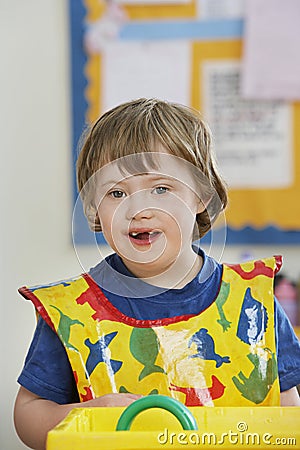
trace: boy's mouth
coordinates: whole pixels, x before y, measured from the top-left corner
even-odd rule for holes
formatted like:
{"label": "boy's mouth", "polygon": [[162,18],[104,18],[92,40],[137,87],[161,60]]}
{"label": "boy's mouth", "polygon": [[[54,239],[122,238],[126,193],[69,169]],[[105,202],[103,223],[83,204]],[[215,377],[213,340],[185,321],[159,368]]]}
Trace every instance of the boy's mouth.
{"label": "boy's mouth", "polygon": [[162,233],[159,231],[131,231],[133,232],[129,232],[129,237],[131,241],[139,245],[145,245],[150,244],[156,240],[156,238]]}

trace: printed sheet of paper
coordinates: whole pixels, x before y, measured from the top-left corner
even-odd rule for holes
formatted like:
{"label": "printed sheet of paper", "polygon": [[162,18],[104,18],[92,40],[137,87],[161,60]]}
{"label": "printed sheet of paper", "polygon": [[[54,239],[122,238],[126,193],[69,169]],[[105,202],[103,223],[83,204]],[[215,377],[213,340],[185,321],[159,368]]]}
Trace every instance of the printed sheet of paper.
{"label": "printed sheet of paper", "polygon": [[257,101],[242,99],[239,93],[240,87],[240,61],[216,61],[214,62],[204,62],[203,67],[204,114],[213,132],[216,152],[221,170],[230,188],[236,189],[245,188],[278,188],[290,186],[293,180],[291,164],[292,154],[292,116],[291,107],[287,102],[279,101]]}
{"label": "printed sheet of paper", "polygon": [[102,106],[104,111],[123,102],[142,97],[154,97],[186,104],[190,104],[190,84],[191,50],[189,41],[161,41],[115,42],[107,45],[103,53],[102,62],[103,62],[102,81]]}
{"label": "printed sheet of paper", "polygon": [[197,0],[198,17],[202,19],[235,19],[244,17],[245,7],[245,0]]}
{"label": "printed sheet of paper", "polygon": [[300,0],[247,0],[245,13],[246,17],[243,66],[242,92],[245,97],[252,98],[300,100]]}

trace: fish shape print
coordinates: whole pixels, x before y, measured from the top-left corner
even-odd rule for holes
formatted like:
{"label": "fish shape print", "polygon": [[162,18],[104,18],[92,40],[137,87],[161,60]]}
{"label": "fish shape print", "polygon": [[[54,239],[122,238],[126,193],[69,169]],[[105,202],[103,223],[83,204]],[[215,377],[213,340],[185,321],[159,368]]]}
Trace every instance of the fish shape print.
{"label": "fish shape print", "polygon": [[237,335],[240,340],[245,343],[250,345],[258,343],[262,339],[267,327],[268,317],[266,308],[264,307],[262,303],[252,297],[250,287],[246,291],[241,309],[238,325],[237,331]]}
{"label": "fish shape print", "polygon": [[184,404],[189,407],[190,406],[203,406],[212,400],[218,399],[218,398],[222,397],[225,389],[225,387],[216,376],[213,375],[211,379],[213,384],[210,387],[204,388],[180,387],[173,384],[170,385],[169,389],[175,391],[183,393],[186,395],[185,403]]}
{"label": "fish shape print", "polygon": [[235,387],[239,390],[243,397],[256,404],[259,404],[263,402],[277,377],[277,364],[275,355],[271,351],[270,349],[265,348],[265,355],[261,356],[254,354],[248,354],[247,357],[250,360],[254,367],[248,378],[241,370],[237,375],[232,378]]}
{"label": "fish shape print", "polygon": [[64,344],[66,348],[71,349],[78,351],[78,349],[72,345],[69,341],[70,336],[70,332],[71,326],[75,325],[79,325],[84,326],[84,324],[78,320],[76,319],[72,319],[68,316],[63,313],[59,308],[54,305],[50,305],[50,307],[58,311],[60,315],[60,318],[58,326],[57,333],[61,339]]}
{"label": "fish shape print", "polygon": [[189,348],[193,345],[191,344],[196,344],[197,349],[197,353],[190,355],[190,358],[194,358],[198,357],[205,360],[214,360],[216,363],[216,368],[220,367],[224,363],[230,363],[230,359],[228,355],[223,357],[215,352],[215,344],[213,338],[208,334],[208,330],[204,328],[200,328],[197,332],[193,334],[188,343]]}
{"label": "fish shape print", "polygon": [[89,338],[85,340],[85,344],[90,350],[90,352],[86,362],[86,370],[90,376],[94,370],[99,363],[103,362],[107,365],[110,372],[114,374],[119,371],[123,363],[122,361],[115,360],[110,358],[110,352],[108,351],[108,347],[110,343],[118,333],[117,331],[108,334],[99,338],[95,343],[92,343]]}
{"label": "fish shape print", "polygon": [[130,351],[134,358],[144,366],[139,376],[139,382],[147,376],[153,373],[165,373],[163,368],[155,364],[155,362],[159,353],[159,342],[156,334],[152,328],[133,328],[130,338]]}

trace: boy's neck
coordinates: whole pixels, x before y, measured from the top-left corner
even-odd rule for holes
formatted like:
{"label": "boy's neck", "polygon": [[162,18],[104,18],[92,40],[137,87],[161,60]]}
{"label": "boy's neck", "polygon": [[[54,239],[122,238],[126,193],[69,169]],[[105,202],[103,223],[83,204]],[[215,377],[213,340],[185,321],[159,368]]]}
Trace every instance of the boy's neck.
{"label": "boy's neck", "polygon": [[166,268],[165,270],[159,273],[153,273],[147,264],[144,265],[140,264],[138,268],[130,267],[123,261],[126,267],[137,277],[149,284],[163,288],[172,289],[181,289],[196,277],[203,265],[203,258],[194,252],[191,247],[191,252],[187,255],[183,255],[174,262],[171,267]]}

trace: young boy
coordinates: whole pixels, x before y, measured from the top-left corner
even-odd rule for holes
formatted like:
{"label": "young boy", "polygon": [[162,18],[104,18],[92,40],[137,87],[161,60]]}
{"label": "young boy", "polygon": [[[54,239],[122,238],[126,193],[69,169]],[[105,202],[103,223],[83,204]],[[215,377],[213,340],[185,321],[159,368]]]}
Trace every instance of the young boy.
{"label": "young boy", "polygon": [[103,232],[108,243],[115,252],[82,276],[48,285],[19,289],[22,295],[33,302],[40,316],[35,334],[19,379],[21,386],[15,403],[15,425],[20,438],[32,448],[44,448],[47,432],[67,415],[71,409],[80,406],[126,406],[141,396],[157,393],[173,396],[189,406],[211,406],[300,405],[296,387],[300,382],[300,348],[299,343],[285,315],[273,296],[273,279],[281,264],[280,257],[234,265],[221,265],[203,252],[194,242],[206,233],[227,203],[227,192],[213,161],[209,131],[196,112],[186,107],[153,99],[140,99],[119,106],[105,113],[85,135],[77,166],[78,184],[86,215],[92,229]]}

